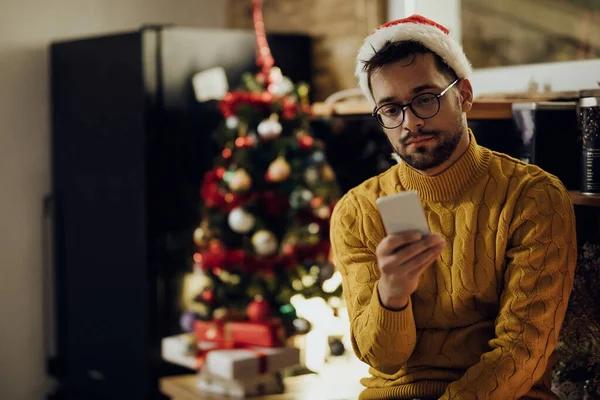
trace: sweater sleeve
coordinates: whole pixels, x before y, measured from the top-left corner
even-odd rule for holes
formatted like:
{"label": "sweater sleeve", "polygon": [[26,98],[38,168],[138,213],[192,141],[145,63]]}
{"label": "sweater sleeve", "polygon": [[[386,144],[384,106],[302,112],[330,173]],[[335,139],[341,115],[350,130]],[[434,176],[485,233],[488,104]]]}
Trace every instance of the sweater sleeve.
{"label": "sweater sleeve", "polygon": [[[375,252],[377,234],[373,235],[374,228],[372,222],[380,217],[372,209],[362,210],[351,191],[337,204],[331,219],[331,241],[337,269],[341,272],[343,289],[351,325],[351,338],[354,351],[359,359],[383,373],[394,373],[407,362],[415,347],[416,341],[416,330],[411,302],[403,311],[388,310],[381,305],[377,289],[379,274]],[[371,226],[365,230],[365,225]]]}
{"label": "sweater sleeve", "polygon": [[480,362],[469,368],[461,378],[448,386],[441,399],[518,399],[526,394],[545,372],[549,359],[557,344],[573,283],[577,252],[574,211],[569,195],[560,182],[551,177],[526,189],[517,203],[513,219],[508,230],[504,287],[495,326],[495,337],[489,342],[491,350],[481,356]]}

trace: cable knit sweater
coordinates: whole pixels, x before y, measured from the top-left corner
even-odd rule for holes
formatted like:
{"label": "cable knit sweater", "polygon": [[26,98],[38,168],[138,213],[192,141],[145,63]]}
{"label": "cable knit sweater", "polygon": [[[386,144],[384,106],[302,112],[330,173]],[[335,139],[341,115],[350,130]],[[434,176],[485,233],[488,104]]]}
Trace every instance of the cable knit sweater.
{"label": "cable knit sweater", "polygon": [[[410,399],[414,398],[479,399],[557,398],[550,391],[546,369],[551,367],[549,360],[556,346],[572,286],[577,250],[573,207],[567,191],[557,178],[536,167],[478,146],[471,131],[470,145],[458,161],[438,176],[425,176],[403,163],[349,191],[337,205],[332,216],[331,240],[338,269],[343,276],[343,288],[350,319],[353,348],[359,358],[371,366],[371,377],[361,380],[365,387],[360,399]],[[376,198],[405,190],[418,190],[431,230],[442,235],[448,244],[438,260],[424,272],[417,290],[410,298],[408,306],[402,311],[388,310],[381,305],[376,287],[379,278],[375,250],[385,234],[376,206]]]}

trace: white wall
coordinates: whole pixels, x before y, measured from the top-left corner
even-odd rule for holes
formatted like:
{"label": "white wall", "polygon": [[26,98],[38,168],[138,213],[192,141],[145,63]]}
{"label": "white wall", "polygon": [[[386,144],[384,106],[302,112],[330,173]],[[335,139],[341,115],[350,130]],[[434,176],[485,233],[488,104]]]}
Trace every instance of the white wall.
{"label": "white wall", "polygon": [[420,14],[441,24],[447,28],[452,36],[461,44],[461,0],[390,0],[388,3],[388,19],[393,20],[407,17],[414,14]]}
{"label": "white wall", "polygon": [[170,23],[185,26],[224,27],[226,22],[226,0],[221,0],[3,0],[0,7],[0,400],[38,400],[43,398],[48,384],[44,374],[42,308],[41,199],[50,187],[49,162],[49,109],[48,44],[55,39],[134,29],[145,23]]}
{"label": "white wall", "polygon": [[[503,93],[520,93],[527,92],[532,84],[541,91],[546,87],[551,91],[569,91],[593,88],[597,88],[600,83],[600,59],[581,61],[547,63],[475,70],[471,79],[476,96]],[[389,0],[388,13],[388,20],[403,18],[416,13],[439,22],[450,30],[452,36],[460,43],[462,39],[461,12],[461,0]]]}

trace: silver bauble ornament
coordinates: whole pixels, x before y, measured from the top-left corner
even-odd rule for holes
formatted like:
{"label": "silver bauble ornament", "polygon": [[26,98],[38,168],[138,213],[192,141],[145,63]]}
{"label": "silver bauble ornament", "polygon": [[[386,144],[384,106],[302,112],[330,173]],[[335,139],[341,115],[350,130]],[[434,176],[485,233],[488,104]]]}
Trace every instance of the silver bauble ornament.
{"label": "silver bauble ornament", "polygon": [[271,231],[262,229],[256,232],[252,237],[251,241],[257,254],[261,256],[266,256],[273,255],[277,251],[278,247],[278,242],[276,237]]}
{"label": "silver bauble ornament", "polygon": [[255,224],[255,217],[250,213],[245,210],[241,207],[236,207],[229,213],[228,218],[228,223],[231,229],[236,233],[245,234],[249,232],[254,228]]}

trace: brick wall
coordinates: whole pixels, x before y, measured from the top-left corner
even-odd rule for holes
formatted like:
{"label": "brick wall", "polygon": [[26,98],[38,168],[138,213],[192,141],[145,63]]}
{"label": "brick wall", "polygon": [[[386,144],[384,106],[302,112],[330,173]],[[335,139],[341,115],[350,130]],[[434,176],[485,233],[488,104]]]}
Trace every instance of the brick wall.
{"label": "brick wall", "polygon": [[[314,41],[313,54],[313,94],[316,101],[323,100],[332,93],[344,89],[357,87],[357,82],[354,76],[355,59],[357,51],[365,36],[384,21],[387,0],[263,0],[263,16],[267,32],[288,33],[302,33],[311,35]],[[227,23],[229,27],[252,29],[251,0],[228,0],[228,7]]]}

